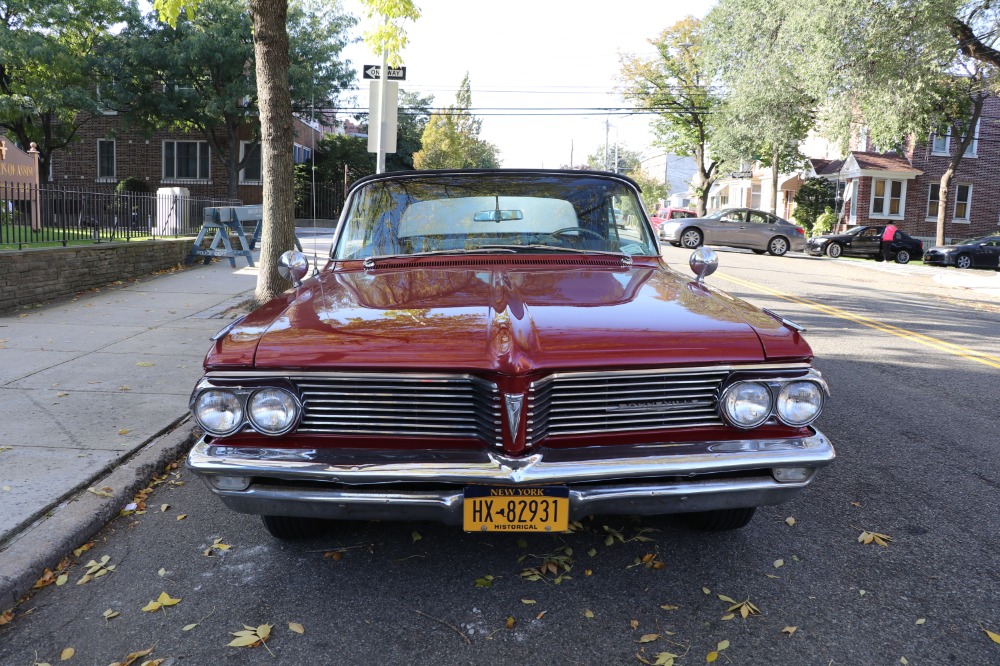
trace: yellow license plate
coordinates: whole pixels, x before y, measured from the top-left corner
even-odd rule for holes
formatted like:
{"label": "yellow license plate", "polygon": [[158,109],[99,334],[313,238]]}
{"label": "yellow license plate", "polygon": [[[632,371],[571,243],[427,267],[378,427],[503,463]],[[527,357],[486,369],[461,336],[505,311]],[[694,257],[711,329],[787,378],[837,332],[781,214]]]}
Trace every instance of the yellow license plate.
{"label": "yellow license plate", "polygon": [[527,531],[560,532],[567,530],[569,513],[568,488],[564,486],[536,487],[467,486],[464,492],[464,530],[469,531]]}

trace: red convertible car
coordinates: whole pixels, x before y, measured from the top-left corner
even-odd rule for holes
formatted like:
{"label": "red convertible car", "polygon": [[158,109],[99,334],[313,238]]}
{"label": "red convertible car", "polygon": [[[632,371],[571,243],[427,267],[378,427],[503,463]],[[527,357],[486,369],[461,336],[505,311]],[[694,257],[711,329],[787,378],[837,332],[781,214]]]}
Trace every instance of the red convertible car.
{"label": "red convertible car", "polygon": [[[295,287],[216,334],[190,403],[203,434],[186,462],[233,511],[261,515],[268,530],[279,539],[311,536],[335,519],[435,520],[477,531],[564,531],[577,519],[596,514],[683,514],[696,528],[718,530],[744,527],[758,506],[782,503],[804,488],[835,455],[830,441],[814,427],[829,393],[797,324],[705,285],[702,280],[718,264],[714,252],[702,247],[692,255],[693,278],[667,267],[632,180],[605,172],[542,170],[467,170],[381,174],[357,181],[349,193],[329,259],[321,270],[311,269],[302,253],[286,253],[281,262]],[[615,209],[639,223],[618,225]]]}

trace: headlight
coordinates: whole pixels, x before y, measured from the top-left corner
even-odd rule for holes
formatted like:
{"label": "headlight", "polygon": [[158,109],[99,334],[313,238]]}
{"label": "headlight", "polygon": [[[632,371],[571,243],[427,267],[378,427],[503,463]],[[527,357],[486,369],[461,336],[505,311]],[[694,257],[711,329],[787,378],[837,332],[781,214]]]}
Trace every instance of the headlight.
{"label": "headlight", "polygon": [[261,434],[272,435],[279,435],[284,434],[293,428],[298,417],[299,411],[298,401],[288,390],[277,388],[264,388],[254,392],[249,401],[248,406],[249,417],[252,424]]}
{"label": "headlight", "polygon": [[194,404],[193,411],[198,423],[208,434],[221,437],[234,433],[242,425],[244,414],[240,398],[234,393],[230,391],[217,389],[209,389],[199,394]]}
{"label": "headlight", "polygon": [[747,429],[756,427],[763,423],[770,416],[772,405],[772,397],[769,389],[765,384],[758,382],[738,382],[728,387],[724,392],[722,398],[723,416],[735,427]]}
{"label": "headlight", "polygon": [[822,409],[824,401],[824,394],[819,385],[810,381],[793,381],[784,385],[779,392],[776,402],[777,417],[784,423],[791,426],[804,426],[814,421],[819,415]]}

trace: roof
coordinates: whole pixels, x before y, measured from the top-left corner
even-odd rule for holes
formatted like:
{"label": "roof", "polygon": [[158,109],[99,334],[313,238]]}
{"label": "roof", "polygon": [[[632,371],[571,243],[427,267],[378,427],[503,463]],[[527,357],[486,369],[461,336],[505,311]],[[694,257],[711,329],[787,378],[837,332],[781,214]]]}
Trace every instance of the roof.
{"label": "roof", "polygon": [[820,159],[810,159],[810,163],[814,171],[817,176],[832,176],[838,174],[844,163],[844,161],[839,159],[832,160]]}
{"label": "roof", "polygon": [[917,174],[922,174],[921,170],[914,168],[906,158],[896,153],[880,153],[872,152],[852,151],[851,154],[857,162],[858,166],[863,170],[875,170],[899,172],[909,172]]}

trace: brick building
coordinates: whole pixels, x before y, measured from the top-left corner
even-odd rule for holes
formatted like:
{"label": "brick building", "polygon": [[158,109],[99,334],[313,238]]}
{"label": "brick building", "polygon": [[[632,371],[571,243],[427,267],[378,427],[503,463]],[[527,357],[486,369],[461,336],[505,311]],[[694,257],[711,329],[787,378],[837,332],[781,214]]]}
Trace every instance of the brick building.
{"label": "brick building", "polygon": [[839,181],[842,193],[841,224],[847,226],[892,223],[912,236],[931,241],[935,238],[938,206],[945,206],[945,242],[1000,232],[1000,98],[992,97],[986,101],[976,133],[951,182],[947,201],[940,201],[939,190],[940,178],[948,166],[958,142],[957,137],[932,135],[927,141],[911,141],[901,153],[872,151],[870,144],[862,138],[844,160],[839,172],[830,173],[829,164],[821,164],[822,160],[813,161],[816,173]]}
{"label": "brick building", "polygon": [[[50,181],[56,185],[72,185],[84,188],[105,189],[128,177],[142,177],[153,192],[162,187],[185,187],[192,197],[226,197],[228,178],[225,162],[201,133],[169,129],[159,130],[150,135],[126,128],[120,116],[108,111],[83,124],[78,133],[79,140],[65,150],[54,153],[51,162]],[[258,144],[252,142],[251,128],[247,126],[239,130],[241,158],[249,149],[257,156],[240,172],[237,195],[246,205],[262,202],[261,167]],[[322,137],[322,132],[295,118],[294,163],[309,162],[313,148]]]}

